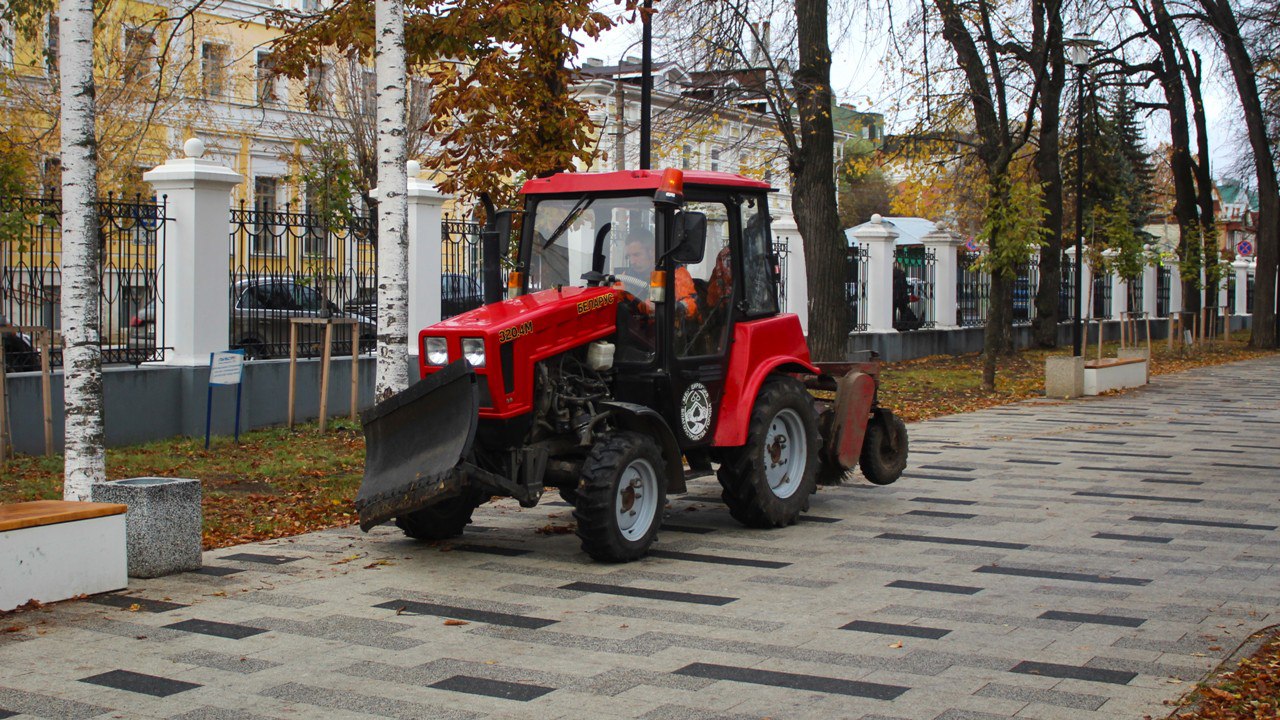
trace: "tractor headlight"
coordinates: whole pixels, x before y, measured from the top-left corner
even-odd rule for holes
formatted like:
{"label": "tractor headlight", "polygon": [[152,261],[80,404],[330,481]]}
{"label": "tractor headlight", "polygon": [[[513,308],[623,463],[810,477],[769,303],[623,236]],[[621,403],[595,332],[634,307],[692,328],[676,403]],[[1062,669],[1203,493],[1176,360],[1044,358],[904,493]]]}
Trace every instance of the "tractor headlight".
{"label": "tractor headlight", "polygon": [[446,339],[442,337],[429,337],[425,339],[425,351],[428,365],[443,366],[448,363],[448,356]]}
{"label": "tractor headlight", "polygon": [[474,367],[483,367],[485,364],[485,353],[484,340],[481,338],[463,338],[461,342],[462,353],[464,358]]}

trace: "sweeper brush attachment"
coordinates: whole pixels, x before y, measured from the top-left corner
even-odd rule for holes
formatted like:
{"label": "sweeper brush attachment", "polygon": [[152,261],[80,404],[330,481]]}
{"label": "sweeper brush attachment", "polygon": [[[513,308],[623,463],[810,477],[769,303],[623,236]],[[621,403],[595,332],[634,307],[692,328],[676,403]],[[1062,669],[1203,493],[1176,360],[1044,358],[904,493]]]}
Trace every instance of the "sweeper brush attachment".
{"label": "sweeper brush attachment", "polygon": [[361,528],[365,531],[386,520],[407,514],[459,494],[466,485],[465,469],[458,466],[470,453],[478,424],[479,398],[475,374],[464,360],[458,360],[361,414],[366,444],[365,473],[355,501]]}

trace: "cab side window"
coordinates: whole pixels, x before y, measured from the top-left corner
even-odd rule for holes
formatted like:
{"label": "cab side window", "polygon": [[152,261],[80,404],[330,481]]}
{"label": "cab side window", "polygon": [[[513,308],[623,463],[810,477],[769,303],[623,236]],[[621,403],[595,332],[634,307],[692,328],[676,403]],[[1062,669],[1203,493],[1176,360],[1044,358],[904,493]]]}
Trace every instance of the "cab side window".
{"label": "cab side window", "polygon": [[743,296],[746,314],[751,316],[770,315],[778,312],[777,290],[768,214],[762,196],[747,196],[741,206],[743,229],[743,267],[744,271]]}

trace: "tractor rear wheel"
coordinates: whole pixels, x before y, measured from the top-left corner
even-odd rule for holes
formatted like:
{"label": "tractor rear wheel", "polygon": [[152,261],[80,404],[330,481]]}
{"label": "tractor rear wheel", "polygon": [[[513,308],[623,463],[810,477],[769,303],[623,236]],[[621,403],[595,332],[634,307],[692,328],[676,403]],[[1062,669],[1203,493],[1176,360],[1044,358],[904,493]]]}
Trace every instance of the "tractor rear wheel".
{"label": "tractor rear wheel", "polygon": [[859,465],[864,476],[871,482],[878,485],[886,485],[895,482],[906,468],[908,449],[907,429],[904,423],[897,415],[885,414],[872,419],[868,424],[859,461]]}
{"label": "tractor rear wheel", "polygon": [[814,491],[818,464],[818,434],[816,413],[810,396],[802,384],[793,379],[779,376],[766,381],[756,399],[749,424],[747,444],[727,454],[718,471],[718,478],[723,488],[722,497],[734,518],[748,527],[768,528],[792,525],[801,512],[808,509],[810,496]]}
{"label": "tractor rear wheel", "polygon": [[659,447],[652,438],[633,432],[620,432],[598,441],[592,448],[582,466],[580,482],[576,490],[574,516],[577,522],[576,532],[582,543],[582,549],[594,559],[606,562],[627,562],[643,557],[656,538],[665,506],[665,464]]}
{"label": "tractor rear wheel", "polygon": [[481,503],[470,494],[466,494],[450,498],[417,511],[396,518],[394,523],[409,537],[421,541],[443,540],[461,535],[466,525],[470,524],[473,511]]}

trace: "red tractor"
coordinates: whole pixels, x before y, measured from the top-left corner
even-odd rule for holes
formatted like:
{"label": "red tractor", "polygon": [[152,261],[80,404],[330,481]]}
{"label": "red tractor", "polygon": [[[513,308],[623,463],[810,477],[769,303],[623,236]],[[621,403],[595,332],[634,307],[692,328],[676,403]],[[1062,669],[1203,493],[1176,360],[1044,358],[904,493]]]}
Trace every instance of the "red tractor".
{"label": "red tractor", "polygon": [[859,464],[867,478],[878,485],[896,481],[906,465],[907,439],[904,422],[876,403],[879,362],[813,364],[797,316],[778,311],[779,266],[770,235],[767,184],[731,173],[664,171],[563,173],[527,182],[515,257],[508,259],[507,299],[497,296],[499,259],[495,248],[511,246],[512,211],[491,212],[486,232],[486,305],[422,330],[418,338],[421,381],[365,413],[366,471],[356,502],[363,530],[392,518],[409,537],[435,540],[460,534],[477,506],[495,496],[509,496],[532,508],[551,486],[572,505],[583,550],[599,561],[631,561],[644,555],[659,533],[668,494],[686,492],[686,479],[716,471],[730,514],[746,526],[767,528],[791,525],[807,507],[820,472],[835,478]]}

